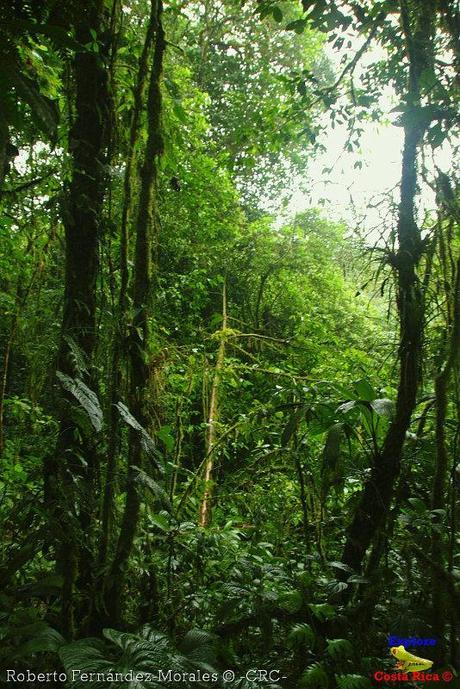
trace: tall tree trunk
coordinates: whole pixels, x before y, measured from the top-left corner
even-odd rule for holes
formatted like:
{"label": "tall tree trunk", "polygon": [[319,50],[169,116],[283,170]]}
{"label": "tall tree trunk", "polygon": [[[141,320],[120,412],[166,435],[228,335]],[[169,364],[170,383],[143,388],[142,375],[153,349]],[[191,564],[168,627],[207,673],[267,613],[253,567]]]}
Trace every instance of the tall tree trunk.
{"label": "tall tree trunk", "polygon": [[199,525],[203,527],[208,526],[211,516],[212,480],[215,455],[215,447],[217,439],[217,425],[219,414],[219,404],[221,381],[224,366],[226,345],[225,340],[225,332],[227,328],[227,306],[226,283],[224,280],[222,296],[222,320],[221,335],[211,389],[211,393],[208,416],[205,449],[206,455],[204,477],[204,492],[200,507],[199,518]]}
{"label": "tall tree trunk", "polygon": [[[293,448],[294,462],[299,484],[299,494],[302,513],[302,523],[305,547],[305,552],[307,556],[311,554],[310,522],[307,501],[307,493],[304,474],[304,468],[301,462],[300,456],[299,441],[295,432],[293,440]],[[307,558],[307,567],[310,567],[311,561]]]}
{"label": "tall tree trunk", "polygon": [[102,566],[105,562],[111,542],[113,530],[114,495],[117,478],[117,457],[119,449],[119,415],[115,405],[119,400],[122,378],[122,361],[127,339],[126,324],[128,308],[129,269],[128,265],[130,238],[130,228],[133,200],[133,193],[137,180],[135,172],[137,158],[136,149],[140,127],[140,120],[143,111],[149,72],[149,65],[155,34],[156,21],[154,4],[152,5],[151,14],[139,63],[139,67],[134,92],[134,103],[131,116],[129,143],[123,186],[124,191],[121,218],[120,241],[120,283],[118,299],[116,328],[112,353],[110,389],[110,398],[107,463],[102,511],[102,530],[99,553],[99,559]]}
{"label": "tall tree trunk", "polygon": [[385,522],[393,496],[395,482],[399,474],[403,445],[415,406],[420,377],[424,312],[423,294],[419,284],[417,269],[422,251],[420,231],[415,220],[414,209],[417,181],[417,152],[427,124],[422,122],[419,83],[421,75],[430,60],[434,18],[434,9],[431,1],[419,0],[411,5],[411,12],[407,0],[401,0],[401,18],[409,63],[409,78],[406,105],[399,214],[397,231],[399,244],[394,260],[394,265],[397,275],[397,304],[400,327],[399,358],[400,370],[395,414],[381,449],[375,456],[370,477],[361,494],[357,508],[348,529],[342,560],[347,565],[356,571],[360,571],[367,550]]}
{"label": "tall tree trunk", "polygon": [[[457,262],[452,299],[453,309],[453,321],[448,348],[447,358],[435,381],[436,417],[435,429],[436,447],[436,462],[432,489],[431,510],[442,510],[446,508],[446,488],[448,473],[448,453],[446,441],[446,421],[448,406],[448,391],[451,375],[458,362],[460,350],[460,258]],[[439,640],[436,650],[438,661],[442,662],[445,649],[445,629],[447,612],[445,598],[446,593],[444,583],[435,572],[432,582],[432,633]],[[441,566],[443,562],[444,543],[442,535],[438,529],[443,520],[439,512],[434,512],[433,527],[431,542],[431,560]]]}
{"label": "tall tree trunk", "polygon": [[0,103],[0,201],[2,197],[3,184],[8,165],[8,154],[7,154],[9,139],[9,132],[6,120],[6,116],[4,111],[4,107]]}
{"label": "tall tree trunk", "polygon": [[[96,342],[96,285],[98,272],[99,230],[104,197],[106,136],[108,120],[107,103],[107,75],[103,46],[105,39],[106,20],[103,0],[91,0],[77,8],[76,40],[80,46],[91,46],[98,40],[99,49],[83,48],[77,52],[74,61],[76,118],[70,133],[69,147],[72,152],[72,177],[63,215],[66,245],[64,306],[57,369],[71,377],[82,376],[72,356],[72,346],[81,352],[89,370]],[[69,637],[73,636],[75,628],[74,591],[78,575],[79,561],[83,559],[86,572],[91,570],[91,563],[85,560],[91,556],[90,529],[94,506],[94,484],[97,468],[95,448],[90,438],[82,438],[71,411],[72,400],[65,395],[60,408],[61,419],[59,435],[55,452],[45,463],[45,501],[54,514],[58,545],[57,554],[57,565],[64,578],[62,601],[62,628]],[[75,490],[75,480],[82,492]]]}
{"label": "tall tree trunk", "polygon": [[[16,336],[19,318],[19,313],[18,310],[12,315],[10,328],[3,355],[0,384],[0,458],[3,454],[5,445],[4,420],[4,415],[5,399],[7,391],[10,359],[12,347]],[[18,296],[16,296],[16,304],[18,300]]]}
{"label": "tall tree trunk", "polygon": [[[151,296],[153,242],[158,233],[159,226],[157,181],[158,173],[158,160],[164,148],[161,120],[162,108],[161,85],[164,52],[166,46],[162,20],[162,0],[152,0],[152,19],[155,31],[155,43],[153,61],[149,84],[147,110],[148,134],[141,174],[141,182],[136,227],[135,261],[133,291],[133,304],[134,316],[131,330],[130,355],[130,381],[129,398],[130,410],[143,426],[148,425],[147,392],[149,377],[148,357],[150,304]],[[112,624],[120,623],[122,614],[122,599],[128,564],[139,519],[140,507],[140,497],[135,483],[137,468],[143,465],[143,453],[139,434],[131,428],[129,443],[129,449],[126,502],[115,555],[110,570],[106,587],[105,606]]]}

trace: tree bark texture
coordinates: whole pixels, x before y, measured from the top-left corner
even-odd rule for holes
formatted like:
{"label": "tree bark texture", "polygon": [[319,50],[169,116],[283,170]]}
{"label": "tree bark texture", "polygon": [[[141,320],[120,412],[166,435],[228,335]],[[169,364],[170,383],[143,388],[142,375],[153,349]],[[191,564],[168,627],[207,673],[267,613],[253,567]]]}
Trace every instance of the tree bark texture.
{"label": "tree bark texture", "polygon": [[[87,383],[91,387],[91,362],[96,343],[96,285],[99,268],[100,223],[105,189],[105,161],[109,116],[108,112],[107,67],[104,61],[104,49],[106,18],[103,0],[91,0],[77,9],[76,39],[82,48],[76,53],[74,62],[75,96],[75,119],[69,137],[72,165],[71,179],[66,199],[63,205],[63,220],[65,231],[65,291],[57,369],[70,377],[82,377],[86,374],[76,365],[72,347],[82,354],[87,372]],[[54,455],[47,460],[44,467],[45,500],[54,518],[54,531],[53,540],[57,539],[57,565],[64,578],[62,614],[62,629],[71,638],[74,634],[74,593],[79,571],[79,561],[83,560],[84,571],[91,572],[90,549],[90,528],[93,515],[97,464],[93,441],[80,432],[72,413],[73,400],[66,393],[61,401],[59,435]],[[81,490],[74,490],[77,482]]]}
{"label": "tree bark texture", "polygon": [[225,337],[225,332],[227,328],[227,306],[226,281],[224,281],[222,296],[222,320],[221,337],[217,354],[217,358],[212,382],[210,398],[205,447],[206,455],[204,477],[204,491],[200,507],[199,521],[199,525],[203,527],[208,526],[211,516],[212,480],[215,455],[215,446],[217,438],[217,427],[219,412],[219,400],[222,376],[225,359],[225,352],[226,348]]}
{"label": "tree bark texture", "polygon": [[404,442],[415,406],[420,377],[424,315],[423,292],[416,272],[423,249],[420,232],[416,222],[414,209],[417,183],[417,153],[427,125],[421,121],[420,77],[430,58],[434,19],[434,9],[431,3],[419,0],[410,7],[406,0],[401,1],[401,18],[409,65],[409,72],[404,129],[404,142],[401,179],[401,192],[397,232],[399,245],[394,261],[397,278],[397,305],[400,328],[399,355],[399,379],[395,414],[381,449],[375,456],[369,479],[361,494],[356,511],[348,528],[342,561],[356,571],[360,571],[368,548],[385,522],[393,496],[395,482],[399,474]]}
{"label": "tree bark texture", "polygon": [[137,181],[135,171],[137,158],[136,150],[149,75],[149,65],[155,34],[156,19],[154,15],[156,7],[152,5],[151,14],[140,59],[136,85],[134,91],[134,102],[131,118],[128,153],[124,177],[120,237],[120,283],[118,300],[116,329],[112,353],[110,389],[110,402],[107,462],[102,513],[102,531],[99,555],[101,565],[105,562],[112,539],[113,532],[114,494],[117,477],[117,456],[119,449],[119,415],[116,408],[122,383],[122,366],[127,337],[126,322],[128,310],[129,269],[128,264],[130,240],[130,228],[134,191]]}
{"label": "tree bark texture", "polygon": [[[158,173],[158,160],[164,149],[161,119],[162,111],[161,81],[163,68],[163,58],[166,45],[162,21],[162,2],[159,0],[152,2],[152,18],[155,29],[155,42],[153,60],[148,91],[147,113],[148,135],[141,172],[139,202],[136,225],[135,264],[132,296],[134,316],[131,328],[129,361],[130,365],[129,404],[131,412],[144,427],[148,425],[147,398],[149,376],[148,345],[150,338],[149,320],[151,312],[152,256],[154,243],[159,227],[157,177]],[[105,606],[112,623],[121,623],[123,590],[125,584],[129,557],[131,553],[139,519],[141,501],[136,483],[137,468],[143,468],[143,452],[138,432],[130,430],[126,501],[116,551],[106,584]]]}

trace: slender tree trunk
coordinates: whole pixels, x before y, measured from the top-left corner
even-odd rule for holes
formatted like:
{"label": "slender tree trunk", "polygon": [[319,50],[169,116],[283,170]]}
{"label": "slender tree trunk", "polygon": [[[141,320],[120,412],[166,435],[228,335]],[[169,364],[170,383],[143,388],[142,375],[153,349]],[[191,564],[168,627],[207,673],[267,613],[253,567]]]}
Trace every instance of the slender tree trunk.
{"label": "slender tree trunk", "polygon": [[[58,370],[72,377],[84,375],[75,365],[71,350],[72,346],[77,347],[90,368],[96,341],[96,284],[98,272],[99,229],[105,189],[105,157],[107,121],[107,74],[102,47],[105,28],[104,1],[92,0],[79,8],[77,13],[76,39],[81,46],[93,45],[96,39],[99,43],[99,51],[85,47],[76,53],[74,64],[76,96],[75,106],[76,118],[70,133],[69,146],[72,152],[73,168],[66,206],[63,213],[66,245],[65,284],[63,316],[57,364]],[[93,488],[97,470],[96,454],[91,439],[81,437],[71,412],[72,401],[67,395],[62,401],[60,430],[55,453],[45,463],[45,501],[54,516],[54,539],[58,540],[57,565],[64,578],[62,601],[62,629],[71,638],[75,630],[75,610],[74,593],[81,559],[86,571],[91,571],[91,555],[90,528],[95,504]],[[83,491],[75,492],[75,480]]]}
{"label": "slender tree trunk", "polygon": [[205,447],[206,456],[204,476],[204,492],[200,507],[199,518],[199,525],[204,527],[210,523],[211,513],[212,483],[215,452],[215,446],[217,439],[217,426],[219,414],[219,408],[221,381],[224,366],[226,345],[225,340],[225,332],[227,328],[227,308],[226,281],[224,281],[222,297],[222,318],[221,337],[218,350],[211,390]]}
{"label": "slender tree trunk", "polygon": [[133,201],[133,192],[137,179],[135,172],[137,158],[136,149],[140,127],[140,120],[143,111],[149,72],[149,65],[155,33],[156,22],[154,5],[152,5],[151,14],[140,59],[137,80],[134,90],[134,102],[131,118],[128,153],[124,177],[124,189],[120,236],[120,283],[118,300],[116,329],[112,353],[110,391],[109,425],[108,438],[107,463],[102,512],[102,531],[99,556],[102,565],[106,560],[113,533],[114,494],[117,477],[117,457],[119,449],[119,415],[115,405],[119,400],[122,381],[122,361],[127,340],[126,323],[128,308],[129,270],[128,265],[130,237],[130,223]]}
{"label": "slender tree trunk", "polygon": [[0,385],[0,458],[3,454],[5,442],[4,425],[4,405],[7,388],[10,358],[12,346],[15,339],[18,325],[19,314],[15,313],[12,318],[10,330],[5,347],[3,355],[2,369]]}
{"label": "slender tree trunk", "polygon": [[[293,450],[295,467],[299,483],[299,494],[302,512],[302,522],[305,544],[305,551],[308,556],[311,551],[311,542],[309,529],[310,525],[307,502],[307,494],[305,482],[304,471],[300,459],[300,453],[297,435],[295,433],[293,441]],[[310,560],[307,560],[307,565],[310,566]]]}
{"label": "slender tree trunk", "polygon": [[182,451],[182,447],[185,434],[184,431],[184,425],[182,417],[185,404],[192,391],[194,383],[194,370],[193,367],[189,374],[189,380],[184,394],[179,399],[176,406],[176,420],[175,424],[176,432],[176,438],[174,450],[174,468],[172,473],[169,493],[171,502],[173,504],[176,492],[178,476],[181,465]]}
{"label": "slender tree trunk", "polygon": [[[420,377],[420,369],[424,320],[423,294],[419,284],[417,269],[422,251],[420,231],[415,220],[414,209],[417,181],[417,151],[427,125],[420,121],[420,93],[419,80],[428,60],[427,56],[430,52],[433,29],[434,11],[431,3],[417,0],[410,16],[407,1],[401,0],[401,16],[409,61],[409,81],[406,105],[407,110],[405,123],[398,228],[399,249],[394,258],[394,264],[397,275],[397,303],[400,327],[399,359],[400,369],[395,415],[392,421],[380,452],[376,454],[370,477],[361,494],[357,508],[347,532],[342,561],[356,571],[360,571],[367,550],[385,522],[393,496],[395,482],[399,474],[403,445],[415,406]],[[415,31],[410,27],[415,23]]]}
{"label": "slender tree trunk", "polygon": [[[155,46],[148,93],[147,115],[148,121],[148,136],[141,173],[141,183],[136,228],[135,262],[133,292],[134,317],[131,331],[130,354],[130,387],[129,394],[130,410],[143,426],[148,425],[147,392],[149,377],[148,355],[152,268],[153,241],[157,234],[159,225],[157,189],[158,161],[163,152],[161,81],[163,66],[163,58],[166,45],[162,23],[162,0],[154,0],[152,16],[155,30]],[[130,433],[126,502],[116,550],[107,582],[105,601],[108,614],[112,624],[120,623],[122,614],[122,600],[128,565],[139,520],[140,506],[140,497],[135,483],[136,467],[143,467],[143,454],[139,434],[132,429]]]}
{"label": "slender tree trunk", "polygon": [[6,170],[7,170],[8,158],[7,152],[9,140],[9,132],[8,127],[6,123],[6,119],[4,109],[1,103],[0,106],[0,201],[2,197],[3,184]]}
{"label": "slender tree trunk", "polygon": [[[453,439],[452,466],[452,484],[450,506],[450,518],[449,522],[450,532],[448,555],[448,573],[451,580],[454,578],[454,570],[455,556],[458,551],[458,531],[457,526],[460,514],[460,497],[458,489],[460,472],[459,452],[460,448],[460,394],[459,377],[457,372],[454,373],[454,383],[455,399],[454,406],[457,429]],[[450,661],[454,666],[460,656],[460,612],[460,595],[457,595],[459,605],[455,607],[455,602],[450,611],[450,640],[449,638]],[[453,601],[456,599],[453,595]],[[455,583],[453,587],[455,591]]]}
{"label": "slender tree trunk", "polygon": [[[446,421],[448,406],[448,388],[452,372],[457,364],[460,350],[460,258],[457,263],[454,279],[453,306],[453,321],[447,359],[435,381],[436,417],[435,431],[436,443],[436,462],[432,489],[431,510],[442,510],[446,508],[446,487],[448,475],[448,453],[446,441]],[[438,639],[437,660],[441,662],[445,651],[445,637],[446,615],[445,589],[443,581],[435,574],[432,581],[432,629],[434,636]],[[433,529],[431,543],[431,560],[442,566],[443,560],[444,544],[442,535],[436,527],[443,522],[439,512],[434,512]]]}

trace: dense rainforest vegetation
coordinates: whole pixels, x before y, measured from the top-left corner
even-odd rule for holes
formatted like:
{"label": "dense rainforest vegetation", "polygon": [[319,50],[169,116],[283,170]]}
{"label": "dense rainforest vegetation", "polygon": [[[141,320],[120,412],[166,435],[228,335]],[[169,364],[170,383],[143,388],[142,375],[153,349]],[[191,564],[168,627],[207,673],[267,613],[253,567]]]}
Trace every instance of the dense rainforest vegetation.
{"label": "dense rainforest vegetation", "polygon": [[[68,0],[13,0],[0,2],[0,306],[0,518],[1,522],[0,615],[2,686],[61,687],[254,686],[357,689],[373,686],[425,686],[409,680],[383,684],[375,672],[394,669],[391,637],[431,639],[433,644],[412,651],[433,661],[442,686],[455,686],[460,658],[460,501],[460,205],[456,166],[441,165],[439,154],[457,155],[460,12],[456,0]],[[287,213],[292,192],[315,183],[308,170],[335,126],[347,128],[346,150],[357,154],[350,178],[362,165],[360,137],[371,121],[399,129],[403,137],[398,189],[390,191],[382,179],[378,232],[331,219],[326,210],[313,207]]]}

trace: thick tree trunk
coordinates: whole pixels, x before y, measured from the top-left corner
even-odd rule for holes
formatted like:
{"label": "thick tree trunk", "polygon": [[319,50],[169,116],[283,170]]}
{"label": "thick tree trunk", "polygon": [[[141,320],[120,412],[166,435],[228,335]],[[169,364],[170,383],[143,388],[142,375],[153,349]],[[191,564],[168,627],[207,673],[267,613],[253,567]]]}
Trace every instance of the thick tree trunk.
{"label": "thick tree trunk", "polygon": [[[92,0],[79,8],[77,14],[76,39],[81,46],[92,45],[97,38],[99,45],[99,51],[86,47],[76,54],[74,64],[76,96],[75,105],[76,118],[70,133],[69,147],[72,152],[72,176],[63,216],[66,245],[65,288],[63,314],[57,369],[72,377],[81,377],[85,374],[75,366],[71,348],[76,346],[81,353],[89,371],[96,342],[96,284],[98,272],[99,231],[105,188],[105,158],[108,117],[107,70],[103,60],[103,46],[105,26],[104,1]],[[62,609],[62,628],[69,637],[73,636],[75,627],[74,592],[79,570],[79,561],[83,560],[85,572],[91,572],[91,557],[90,529],[95,503],[96,455],[92,441],[88,438],[82,438],[71,412],[72,400],[67,396],[62,400],[60,430],[55,454],[45,462],[45,501],[54,516],[54,538],[58,542],[57,565],[64,578]],[[78,496],[75,490],[75,480],[83,490]]]}
{"label": "thick tree trunk", "polygon": [[[131,412],[143,426],[148,425],[147,392],[149,377],[148,355],[153,243],[159,229],[157,177],[158,160],[164,149],[161,121],[162,108],[161,85],[164,52],[166,46],[162,22],[162,0],[153,0],[152,18],[155,30],[155,47],[149,85],[147,110],[148,136],[141,173],[141,183],[136,228],[135,262],[133,292],[133,303],[134,317],[131,329],[130,356],[130,380],[129,403]],[[139,434],[133,429],[130,434],[126,502],[116,551],[109,574],[106,589],[105,606],[112,624],[121,623],[123,591],[127,572],[128,562],[139,520],[140,498],[135,482],[137,467],[143,466],[143,454]]]}

